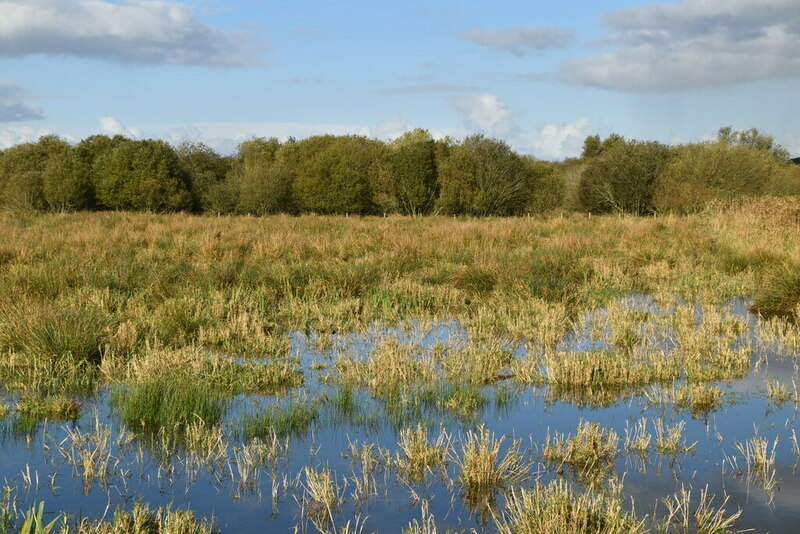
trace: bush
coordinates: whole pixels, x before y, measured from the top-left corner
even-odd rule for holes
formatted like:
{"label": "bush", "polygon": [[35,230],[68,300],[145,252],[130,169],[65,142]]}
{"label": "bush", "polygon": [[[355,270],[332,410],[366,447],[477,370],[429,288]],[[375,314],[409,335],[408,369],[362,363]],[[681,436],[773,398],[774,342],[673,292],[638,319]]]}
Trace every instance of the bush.
{"label": "bush", "polygon": [[615,143],[596,157],[589,160],[581,178],[579,189],[579,195],[583,208],[591,213],[625,212],[639,214],[649,213],[653,209],[652,198],[655,182],[667,166],[672,156],[672,149],[656,142],[626,141]]}
{"label": "bush", "polygon": [[741,145],[735,146],[723,141],[713,143],[695,144],[681,147],[657,181],[653,196],[653,207],[659,211],[672,211],[684,213],[702,210],[711,200],[729,200],[742,197],[762,195],[770,189],[776,190],[789,184],[783,177],[788,171],[785,166],[779,163],[769,151]]}
{"label": "bush", "polygon": [[94,186],[98,203],[103,207],[113,209],[151,211],[177,211],[192,209],[192,199],[190,194],[188,177],[182,168],[178,156],[166,142],[153,140],[136,141],[126,140],[110,150],[100,154],[95,164],[93,176],[95,181]]}
{"label": "bush", "polygon": [[530,194],[530,185],[535,179],[533,170],[523,158],[514,153],[506,143],[479,135],[466,137],[462,143],[452,147],[448,157],[442,161],[439,171],[439,178],[441,190],[436,208],[439,213],[477,216],[496,215],[515,215],[524,213]]}
{"label": "bush", "polygon": [[378,170],[377,164],[385,147],[381,142],[367,139],[361,136],[313,136],[305,140],[291,144],[280,151],[277,156],[296,172],[292,190],[297,207],[303,211],[327,214],[341,213],[367,214],[374,211],[371,185]]}

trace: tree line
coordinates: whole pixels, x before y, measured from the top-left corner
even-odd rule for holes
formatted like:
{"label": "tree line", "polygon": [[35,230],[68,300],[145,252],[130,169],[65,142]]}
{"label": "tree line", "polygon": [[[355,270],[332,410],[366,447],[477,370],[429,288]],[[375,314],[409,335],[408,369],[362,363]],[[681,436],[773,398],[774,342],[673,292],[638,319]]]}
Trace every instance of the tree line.
{"label": "tree line", "polygon": [[6,208],[46,211],[115,210],[263,215],[277,213],[449,215],[508,216],[576,208],[593,213],[626,212],[646,214],[658,211],[693,212],[713,200],[747,196],[800,194],[800,167],[790,164],[789,154],[770,137],[755,130],[737,131],[722,127],[715,141],[677,146],[627,139],[615,134],[603,139],[596,135],[587,137],[580,158],[551,163],[515,153],[505,142],[475,134],[460,140],[434,140],[427,130],[416,129],[388,143],[360,136],[317,135],[303,140],[254,138],[242,142],[233,156],[221,156],[203,143],[184,143],[176,147],[159,140],[135,140],[120,136],[94,135],[74,145],[52,135],[0,151],[0,205]]}

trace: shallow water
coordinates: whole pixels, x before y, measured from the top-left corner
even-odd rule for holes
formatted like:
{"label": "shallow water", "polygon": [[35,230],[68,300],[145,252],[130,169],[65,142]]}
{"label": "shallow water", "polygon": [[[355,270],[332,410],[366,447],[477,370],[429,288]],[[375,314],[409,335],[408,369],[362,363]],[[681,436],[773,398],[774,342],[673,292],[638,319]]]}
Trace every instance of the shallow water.
{"label": "shallow water", "polygon": [[[427,501],[438,529],[495,531],[489,515],[473,509],[464,500],[456,466],[451,462],[444,473],[429,473],[422,484],[406,482],[390,464],[374,469],[375,491],[358,498],[355,480],[362,478],[360,467],[350,456],[349,444],[373,443],[395,455],[399,429],[393,424],[384,404],[360,389],[355,391],[358,414],[341,414],[328,402],[308,432],[289,438],[290,450],[276,465],[262,467],[246,488],[231,458],[242,442],[235,431],[243,416],[276,402],[291,403],[296,395],[318,399],[335,395],[337,387],[325,379],[339,353],[363,359],[381,338],[394,337],[402,343],[423,346],[468,343],[470,334],[454,320],[428,325],[415,324],[363,334],[343,334],[324,339],[297,333],[292,336],[293,351],[299,358],[307,381],[303,387],[284,396],[240,396],[230,400],[225,414],[229,460],[215,466],[193,466],[183,451],[165,457],[140,438],[112,448],[107,479],[84,484],[82,469],[69,463],[68,428],[92,431],[97,424],[110,426],[113,442],[123,425],[110,405],[108,389],[84,401],[80,419],[75,424],[43,423],[31,434],[15,433],[13,419],[4,420],[0,437],[0,475],[23,511],[35,502],[45,501],[48,513],[66,512],[76,517],[109,518],[115,506],[131,507],[135,500],[193,510],[200,517],[216,517],[216,526],[224,532],[287,531],[298,525],[316,531],[304,514],[304,467],[326,467],[334,472],[345,500],[333,517],[339,527],[358,518],[365,522],[364,532],[398,532],[421,514],[421,501]],[[749,329],[740,342],[753,345],[755,366],[743,379],[714,383],[727,393],[720,409],[697,417],[670,404],[653,405],[641,392],[624,395],[610,406],[586,407],[564,400],[555,400],[547,387],[521,387],[508,380],[481,388],[487,403],[473,413],[462,415],[426,407],[410,413],[408,423],[418,418],[430,427],[429,438],[438,435],[440,426],[452,434],[457,452],[465,432],[483,425],[494,434],[519,438],[536,474],[524,487],[562,475],[581,484],[574,472],[542,463],[541,448],[549,435],[574,433],[580,420],[596,422],[622,436],[638,419],[648,418],[648,430],[654,434],[653,421],[659,417],[668,426],[684,421],[686,442],[697,442],[692,452],[669,457],[651,450],[644,458],[621,451],[614,463],[614,473],[624,481],[624,495],[639,517],[664,514],[663,500],[683,486],[693,488],[694,495],[707,486],[718,506],[728,494],[727,511],[744,510],[735,527],[763,532],[796,532],[800,514],[800,474],[791,439],[799,407],[791,401],[777,407],[766,398],[766,380],[770,376],[789,386],[798,375],[796,359],[775,351],[756,337],[757,319],[746,312],[746,301],[733,301],[727,309],[736,317],[746,318]],[[765,437],[771,446],[777,438],[774,487],[769,490],[748,470],[735,445],[757,435]],[[560,350],[602,349],[604,345],[578,329],[561,342]],[[658,313],[658,306],[648,297],[633,297],[629,304],[634,308]]]}

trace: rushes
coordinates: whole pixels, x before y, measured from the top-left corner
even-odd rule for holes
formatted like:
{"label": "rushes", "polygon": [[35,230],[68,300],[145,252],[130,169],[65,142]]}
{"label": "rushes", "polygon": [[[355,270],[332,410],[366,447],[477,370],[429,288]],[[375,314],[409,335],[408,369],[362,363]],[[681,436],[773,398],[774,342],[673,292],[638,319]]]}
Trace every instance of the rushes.
{"label": "rushes", "polygon": [[696,442],[688,444],[683,435],[685,426],[685,421],[680,421],[672,426],[666,427],[662,419],[656,419],[654,422],[656,434],[655,445],[658,452],[662,454],[671,455],[675,455],[689,452],[695,447]]}
{"label": "rushes", "polygon": [[131,429],[152,432],[162,429],[169,431],[183,431],[188,424],[200,421],[204,424],[210,426],[216,425],[221,419],[224,410],[224,406],[217,392],[203,384],[174,377],[161,377],[147,380],[136,385],[130,389],[117,388],[112,395],[112,401],[127,426]]}
{"label": "rushes", "polygon": [[482,429],[477,432],[469,431],[466,436],[462,449],[461,456],[456,456],[454,460],[461,470],[460,480],[465,490],[467,501],[473,505],[490,500],[496,489],[503,489],[523,481],[529,477],[530,464],[524,460],[519,448],[519,441],[513,440],[503,453],[504,436],[498,439],[486,429]]}
{"label": "rushes", "polygon": [[581,421],[574,436],[567,436],[556,434],[551,439],[549,435],[542,453],[545,460],[556,465],[567,464],[572,466],[580,473],[593,478],[611,468],[617,453],[619,437],[614,431],[601,428],[599,424],[585,421]]}
{"label": "rushes", "polygon": [[719,507],[713,507],[715,496],[708,493],[708,488],[701,489],[698,503],[696,507],[692,507],[692,488],[687,489],[682,485],[680,490],[670,497],[663,500],[667,510],[667,515],[660,528],[666,532],[676,531],[681,532],[696,532],[700,534],[725,534],[737,532],[733,528],[735,521],[743,514],[741,509],[732,514],[728,514],[725,508],[730,496],[725,496]]}
{"label": "rushes", "polygon": [[536,484],[532,490],[514,490],[507,500],[505,512],[497,527],[501,534],[571,534],[576,533],[613,534],[634,534],[646,532],[643,521],[638,520],[623,509],[620,486],[613,484],[610,492],[599,492],[589,491],[582,493],[575,491],[566,481],[559,479],[546,485]]}
{"label": "rushes", "polygon": [[451,447],[451,438],[443,428],[438,437],[433,443],[429,442],[427,429],[422,424],[418,424],[415,428],[406,428],[400,431],[398,442],[399,451],[395,462],[399,469],[404,473],[414,482],[421,482],[424,478],[426,472],[436,467],[444,464],[447,454]]}
{"label": "rushes", "polygon": [[674,398],[676,406],[687,409],[693,416],[698,417],[706,414],[717,409],[721,406],[724,394],[718,387],[705,384],[693,384],[679,387],[675,392]]}

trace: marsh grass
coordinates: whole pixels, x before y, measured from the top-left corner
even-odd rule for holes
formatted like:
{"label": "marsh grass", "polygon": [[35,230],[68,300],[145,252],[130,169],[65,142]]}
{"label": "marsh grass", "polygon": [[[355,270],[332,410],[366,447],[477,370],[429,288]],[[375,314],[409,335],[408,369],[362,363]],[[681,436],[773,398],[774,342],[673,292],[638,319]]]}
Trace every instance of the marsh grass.
{"label": "marsh grass", "polygon": [[73,421],[77,420],[82,405],[72,398],[65,396],[50,396],[44,397],[36,395],[29,395],[20,398],[15,409],[18,418],[14,421],[14,428],[19,431],[31,431],[35,429],[38,423],[45,420],[62,421]]}
{"label": "marsh grass", "polygon": [[776,316],[800,318],[800,268],[800,264],[786,262],[769,273],[756,295],[750,309],[755,313],[768,317]]}
{"label": "marsh grass", "polygon": [[323,532],[327,531],[329,526],[334,523],[334,516],[344,501],[344,488],[340,487],[334,472],[328,468],[316,468],[306,467],[303,471],[304,476],[302,501],[303,515],[311,521],[317,529]]}
{"label": "marsh grass", "polygon": [[130,388],[119,386],[112,392],[111,402],[129,429],[134,431],[152,434],[160,431],[174,432],[182,436],[188,424],[201,422],[205,425],[212,426],[220,423],[224,410],[224,404],[218,392],[204,384],[171,376],[148,378]]}
{"label": "marsh grass", "polygon": [[647,532],[644,523],[625,510],[622,503],[621,490],[618,486],[612,486],[611,491],[592,491],[581,492],[574,490],[565,480],[557,479],[546,485],[538,483],[531,489],[513,490],[506,503],[504,513],[498,524],[498,531],[503,534],[571,534],[576,532],[599,534],[635,534]]}
{"label": "marsh grass", "polygon": [[741,508],[730,515],[725,508],[729,500],[729,496],[725,495],[720,505],[716,508],[713,502],[716,497],[708,492],[707,487],[701,489],[699,499],[696,505],[692,505],[692,488],[687,489],[683,484],[680,490],[676,491],[673,495],[663,500],[667,510],[667,515],[660,523],[659,530],[666,532],[696,532],[702,534],[732,534],[736,532],[743,532],[733,528],[737,519],[743,514]]}
{"label": "marsh grass", "polygon": [[671,426],[666,426],[662,419],[654,419],[655,435],[655,450],[661,454],[672,456],[690,452],[695,448],[697,442],[688,443],[684,437],[685,421],[680,421]]}
{"label": "marsh grass", "polygon": [[68,524],[61,530],[62,534],[220,534],[215,528],[213,520],[198,520],[193,512],[189,510],[172,510],[169,506],[151,510],[147,504],[136,502],[130,511],[118,509],[110,521],[91,521],[87,519],[83,519],[73,526]]}
{"label": "marsh grass", "polygon": [[544,460],[557,466],[568,464],[586,479],[592,482],[598,482],[613,469],[613,462],[618,452],[619,436],[611,429],[604,429],[597,423],[581,421],[574,436],[557,434],[547,437],[542,453]]}
{"label": "marsh grass", "polygon": [[396,468],[413,482],[418,483],[423,481],[426,473],[431,471],[435,468],[445,466],[452,444],[452,438],[443,428],[434,442],[429,441],[427,428],[420,423],[415,427],[409,427],[400,431],[397,443],[399,450],[394,461]]}
{"label": "marsh grass", "polygon": [[296,398],[284,403],[279,402],[262,409],[257,413],[245,415],[241,424],[243,435],[248,439],[276,435],[282,437],[304,435],[309,431],[320,416],[320,406],[316,400],[305,398]]}
{"label": "marsh grass", "polygon": [[678,387],[675,391],[674,396],[674,400],[677,407],[687,409],[694,417],[698,418],[707,416],[709,412],[717,410],[722,404],[724,393],[718,387],[706,384],[688,384]]}
{"label": "marsh grass", "polygon": [[512,440],[508,446],[504,448],[505,436],[497,438],[485,428],[475,432],[469,431],[464,438],[460,455],[452,453],[452,460],[460,469],[460,480],[465,492],[465,499],[471,506],[476,508],[493,507],[495,491],[507,489],[531,477],[531,463],[525,459],[520,449],[519,440]]}

